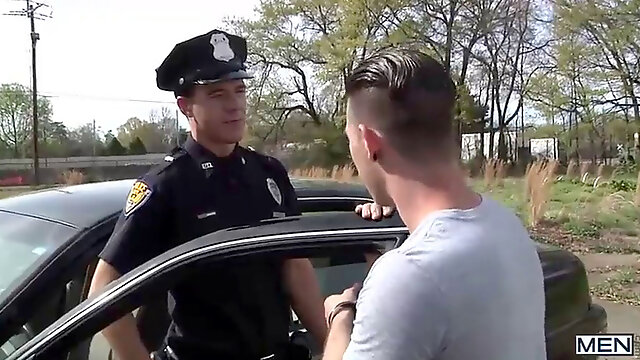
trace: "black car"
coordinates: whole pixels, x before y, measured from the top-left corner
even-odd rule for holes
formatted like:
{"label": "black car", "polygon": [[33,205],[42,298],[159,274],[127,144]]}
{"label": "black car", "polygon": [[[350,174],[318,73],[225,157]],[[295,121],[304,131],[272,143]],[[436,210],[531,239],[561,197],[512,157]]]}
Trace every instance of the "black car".
{"label": "black car", "polygon": [[[397,215],[380,221],[363,220],[353,212],[355,205],[372,201],[363,185],[341,183],[325,180],[303,180],[293,179],[302,208],[303,216],[265,221],[258,225],[233,228],[209,234],[173,249],[140,266],[109,286],[94,298],[86,299],[97,256],[111,234],[133,180],[115,181],[51,189],[0,200],[0,355],[0,359],[107,359],[111,357],[110,349],[98,331],[127,312],[153,309],[158,298],[164,298],[168,289],[191,271],[207,264],[221,264],[267,256],[303,256],[312,258],[324,295],[335,293],[365,278],[368,267],[363,253],[374,250],[382,252],[397,246],[408,236],[408,229]],[[575,255],[561,249],[539,244],[538,249],[545,277],[547,350],[549,359],[574,359],[574,334],[593,334],[606,331],[606,314],[603,308],[592,303],[584,265]],[[319,350],[310,340],[293,313],[291,325],[292,340],[306,345],[316,354]],[[163,316],[161,306],[157,318]]]}

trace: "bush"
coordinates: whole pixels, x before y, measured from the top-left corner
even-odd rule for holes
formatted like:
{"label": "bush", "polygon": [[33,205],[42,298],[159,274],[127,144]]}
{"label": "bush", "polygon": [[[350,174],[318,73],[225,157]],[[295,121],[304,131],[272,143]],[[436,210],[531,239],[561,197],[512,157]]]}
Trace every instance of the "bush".
{"label": "bush", "polygon": [[67,185],[74,185],[81,184],[85,182],[85,176],[82,172],[74,170],[69,170],[65,171],[61,174],[62,182],[63,183]]}
{"label": "bush", "polygon": [[634,190],[637,186],[631,181],[622,179],[620,180],[611,180],[609,184],[613,190],[618,191],[626,192]]}

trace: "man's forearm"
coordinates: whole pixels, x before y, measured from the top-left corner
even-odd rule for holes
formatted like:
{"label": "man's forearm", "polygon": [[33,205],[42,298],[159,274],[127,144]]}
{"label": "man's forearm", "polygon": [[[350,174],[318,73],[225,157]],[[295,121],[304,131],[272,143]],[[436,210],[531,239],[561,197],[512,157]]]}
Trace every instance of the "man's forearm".
{"label": "man's forearm", "polygon": [[[117,356],[121,360],[150,360],[150,355],[143,343],[140,336],[135,319],[131,312],[102,330],[102,333]],[[92,280],[89,296],[93,296],[101,291],[107,285],[120,277],[119,272],[110,264],[100,260],[97,267]]]}
{"label": "man's forearm", "polygon": [[323,356],[323,360],[341,360],[343,357],[348,347],[353,326],[354,316],[353,312],[349,310],[343,310],[334,317],[327,339]]}
{"label": "man's forearm", "polygon": [[327,335],[327,331],[324,314],[324,300],[322,296],[312,264],[308,259],[292,259],[287,261],[285,268],[285,276],[288,287],[291,294],[293,309],[305,327],[313,336],[320,347],[324,345]]}
{"label": "man's forearm", "polygon": [[105,337],[116,354],[118,359],[123,360],[149,360],[150,356],[149,352],[141,341],[141,338],[137,328],[134,316],[131,314],[127,314],[122,318],[113,323],[103,330],[102,333]]}

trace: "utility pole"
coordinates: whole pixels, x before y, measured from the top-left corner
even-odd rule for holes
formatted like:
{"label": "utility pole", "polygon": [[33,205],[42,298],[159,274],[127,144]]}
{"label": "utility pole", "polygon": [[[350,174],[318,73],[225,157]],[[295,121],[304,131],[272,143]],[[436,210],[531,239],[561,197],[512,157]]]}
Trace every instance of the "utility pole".
{"label": "utility pole", "polygon": [[4,15],[21,16],[26,16],[30,19],[31,41],[32,49],[31,53],[32,57],[32,117],[33,121],[32,126],[33,150],[33,160],[34,182],[35,186],[40,184],[38,150],[38,129],[37,88],[36,52],[36,45],[38,40],[40,39],[39,34],[35,30],[35,19],[51,18],[52,15],[36,14],[36,10],[41,7],[50,7],[43,3],[39,3],[32,0],[26,0],[26,9],[19,11],[12,11]]}
{"label": "utility pole", "polygon": [[35,32],[35,28],[34,9],[29,0],[26,0],[28,12],[30,20],[32,49],[32,81],[33,123],[33,161],[34,179],[35,185],[40,185],[38,150],[38,122],[37,99],[37,82],[36,59],[36,44],[39,39],[39,34]]}
{"label": "utility pole", "polygon": [[96,156],[96,152],[95,149],[97,140],[96,131],[96,124],[95,119],[93,119],[92,134],[92,154],[94,158]]}

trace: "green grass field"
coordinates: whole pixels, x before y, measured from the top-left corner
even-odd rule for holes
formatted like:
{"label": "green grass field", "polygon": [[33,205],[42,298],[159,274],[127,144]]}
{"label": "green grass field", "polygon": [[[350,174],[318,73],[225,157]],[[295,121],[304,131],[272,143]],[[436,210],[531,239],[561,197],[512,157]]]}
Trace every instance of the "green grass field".
{"label": "green grass field", "polygon": [[[551,187],[550,196],[546,205],[545,220],[554,224],[559,225],[565,230],[577,236],[597,237],[606,232],[622,234],[628,236],[640,236],[640,208],[634,205],[635,188],[622,190],[608,183],[595,188],[590,184],[584,184],[579,181],[560,180],[555,182]],[[488,189],[481,180],[474,180],[473,185],[476,190],[486,193],[515,210],[520,217],[529,224],[529,206],[526,199],[524,179],[506,178],[501,186],[494,186]]]}

